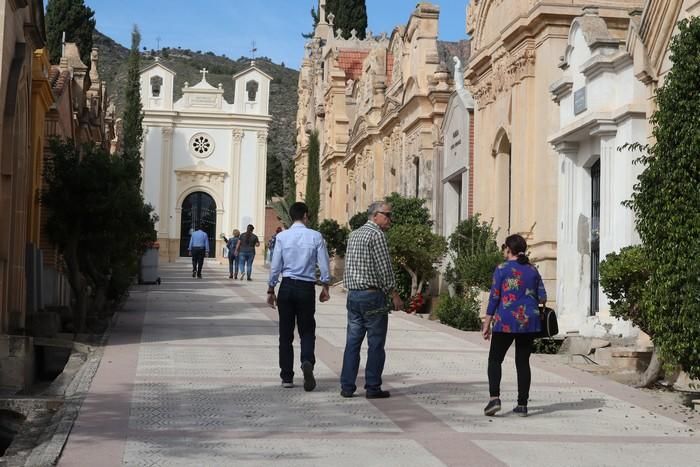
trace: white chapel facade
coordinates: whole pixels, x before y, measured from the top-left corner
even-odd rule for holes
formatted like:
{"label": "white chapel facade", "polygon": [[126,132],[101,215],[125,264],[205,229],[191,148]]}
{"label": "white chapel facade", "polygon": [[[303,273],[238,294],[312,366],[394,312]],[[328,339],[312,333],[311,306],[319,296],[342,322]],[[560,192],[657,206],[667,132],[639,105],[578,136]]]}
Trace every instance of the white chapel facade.
{"label": "white chapel facade", "polygon": [[175,73],[157,61],[141,71],[141,97],[144,111],[143,174],[143,189],[146,202],[152,205],[158,216],[156,225],[161,257],[171,261],[186,255],[191,232],[203,222],[210,239],[210,257],[220,257],[223,253],[222,232],[228,237],[234,228],[243,231],[248,224],[253,224],[257,235],[264,239],[267,143],[269,122],[269,94],[271,78],[253,64],[233,77],[235,95],[233,104],[224,99],[223,85],[213,86],[206,81],[207,70],[203,68],[201,81],[193,86],[185,83],[180,100],[174,101]]}

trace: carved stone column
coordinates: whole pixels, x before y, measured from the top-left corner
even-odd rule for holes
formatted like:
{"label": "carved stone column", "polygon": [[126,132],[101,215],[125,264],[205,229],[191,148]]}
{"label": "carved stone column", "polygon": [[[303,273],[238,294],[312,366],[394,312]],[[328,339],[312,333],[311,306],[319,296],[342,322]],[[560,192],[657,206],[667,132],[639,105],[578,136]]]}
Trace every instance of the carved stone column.
{"label": "carved stone column", "polygon": [[[240,177],[241,155],[241,149],[244,133],[241,129],[237,128],[232,130],[232,151],[230,159],[229,174],[231,184],[230,207],[228,210],[228,216],[227,221],[229,225],[229,230],[240,228],[239,224],[240,208],[239,210],[240,196]],[[226,234],[230,235],[231,231]]]}
{"label": "carved stone column", "polygon": [[[267,144],[268,130],[264,129],[257,131],[257,169],[258,178],[257,183],[256,206],[256,230],[259,238],[265,239],[265,211],[266,189],[267,154]],[[261,248],[263,248],[264,240],[261,244]]]}
{"label": "carved stone column", "polygon": [[170,238],[170,232],[177,232],[176,228],[171,228],[171,220],[170,191],[172,175],[172,151],[173,127],[164,127],[160,129],[162,134],[161,159],[161,164],[160,169],[161,173],[160,182],[159,211],[158,209],[159,221],[157,227],[159,237],[166,239]]}

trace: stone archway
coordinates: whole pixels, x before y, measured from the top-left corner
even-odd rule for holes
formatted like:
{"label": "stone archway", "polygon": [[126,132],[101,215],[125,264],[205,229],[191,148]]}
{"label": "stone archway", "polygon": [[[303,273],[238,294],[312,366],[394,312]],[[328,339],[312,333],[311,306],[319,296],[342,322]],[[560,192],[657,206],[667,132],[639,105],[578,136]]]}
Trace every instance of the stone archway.
{"label": "stone archway", "polygon": [[188,256],[188,248],[191,235],[203,222],[204,229],[209,238],[209,247],[210,245],[209,257],[214,258],[216,254],[217,208],[214,198],[205,192],[199,191],[188,194],[183,201],[181,207],[181,213],[180,256]]}

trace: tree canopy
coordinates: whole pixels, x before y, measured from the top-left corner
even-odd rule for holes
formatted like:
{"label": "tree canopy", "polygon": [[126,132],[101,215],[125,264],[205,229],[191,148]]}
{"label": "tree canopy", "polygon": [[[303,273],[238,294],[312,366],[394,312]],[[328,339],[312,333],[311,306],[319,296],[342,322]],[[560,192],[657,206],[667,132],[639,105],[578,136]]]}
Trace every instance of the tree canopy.
{"label": "tree canopy", "polygon": [[672,41],[670,48],[673,65],[663,85],[656,94],[657,109],[650,120],[653,126],[654,142],[640,160],[647,166],[640,177],[630,204],[636,215],[636,226],[642,241],[650,275],[643,296],[643,307],[648,313],[648,328],[664,361],[670,364],[677,364],[693,378],[700,378],[700,284],[695,254],[700,236],[700,189],[700,118],[700,56],[700,17],[678,22],[678,32]]}
{"label": "tree canopy", "polygon": [[305,202],[308,207],[309,227],[316,229],[318,225],[318,220],[320,205],[320,164],[319,160],[320,156],[320,144],[318,131],[314,130],[310,136],[308,154],[308,171],[307,176]]}
{"label": "tree canopy", "polygon": [[342,36],[347,39],[351,36],[351,31],[356,29],[358,38],[362,39],[366,38],[367,20],[366,0],[327,0],[326,6],[327,16],[332,12],[334,16],[334,32],[341,28]]}
{"label": "tree canopy", "polygon": [[65,31],[67,42],[75,42],[80,52],[81,59],[86,65],[90,66],[90,56],[93,45],[93,34],[95,30],[96,22],[93,9],[85,5],[84,0],[49,0],[47,5],[45,18],[47,35],[47,45],[51,63],[59,63],[62,52],[62,36]]}

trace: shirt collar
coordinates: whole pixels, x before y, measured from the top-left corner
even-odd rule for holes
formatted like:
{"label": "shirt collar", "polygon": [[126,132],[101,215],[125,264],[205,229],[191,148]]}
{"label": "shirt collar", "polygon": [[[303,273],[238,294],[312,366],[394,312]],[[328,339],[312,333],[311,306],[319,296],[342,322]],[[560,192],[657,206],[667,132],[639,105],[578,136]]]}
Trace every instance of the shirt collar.
{"label": "shirt collar", "polygon": [[306,226],[300,221],[295,221],[290,228],[306,228]]}
{"label": "shirt collar", "polygon": [[367,224],[372,228],[376,230],[382,231],[382,230],[374,221],[370,220],[368,220]]}

